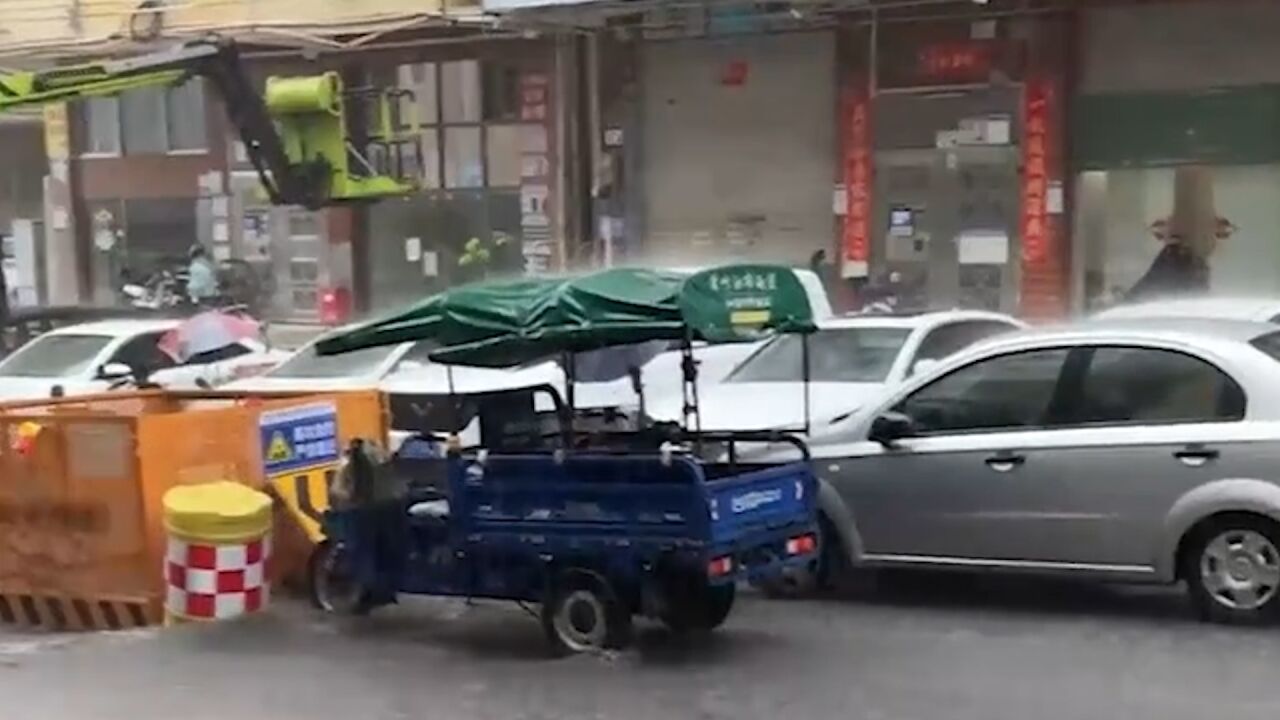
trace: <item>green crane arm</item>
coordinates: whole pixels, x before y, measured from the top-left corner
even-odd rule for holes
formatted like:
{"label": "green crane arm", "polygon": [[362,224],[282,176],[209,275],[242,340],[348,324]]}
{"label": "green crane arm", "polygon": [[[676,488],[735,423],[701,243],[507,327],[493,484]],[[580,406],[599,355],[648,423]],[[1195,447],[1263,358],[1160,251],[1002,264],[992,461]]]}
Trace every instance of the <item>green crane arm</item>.
{"label": "green crane arm", "polygon": [[[139,88],[176,85],[194,76],[204,77],[215,86],[272,203],[299,205],[313,209],[340,203],[369,200],[415,192],[417,183],[404,172],[415,152],[420,159],[416,127],[400,128],[396,101],[406,92],[394,90],[345,94],[340,77],[331,71],[317,76],[268,78],[265,97],[258,94],[244,68],[235,43],[223,40],[199,40],[141,56],[28,72],[0,73],[0,112],[23,107],[117,94]],[[358,140],[348,130],[347,99],[374,100],[377,122]],[[369,148],[377,148],[377,163],[370,160]]]}

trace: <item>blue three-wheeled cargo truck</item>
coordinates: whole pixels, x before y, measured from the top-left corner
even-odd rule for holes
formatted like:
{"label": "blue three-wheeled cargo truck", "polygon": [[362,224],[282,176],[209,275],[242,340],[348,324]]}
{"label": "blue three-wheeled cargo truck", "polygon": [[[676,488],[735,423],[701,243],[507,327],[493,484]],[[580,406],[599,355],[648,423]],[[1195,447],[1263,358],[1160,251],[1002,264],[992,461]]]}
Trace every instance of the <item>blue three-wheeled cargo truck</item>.
{"label": "blue three-wheeled cargo truck", "polygon": [[[785,433],[703,433],[698,431],[693,343],[752,341],[772,332],[809,334],[814,328],[806,293],[790,268],[765,265],[730,265],[688,275],[620,268],[566,279],[523,280],[465,286],[436,295],[415,306],[320,342],[322,354],[423,339],[437,343],[432,359],[443,364],[509,367],[560,355],[568,374],[565,400],[550,386],[500,394],[477,447],[461,447],[456,435],[444,438],[439,473],[424,472],[402,484],[371,442],[357,440],[349,450],[324,525],[327,538],[311,564],[314,598],[326,609],[364,613],[405,593],[538,602],[548,641],[559,651],[581,651],[625,645],[634,615],[654,616],[676,631],[714,629],[729,615],[740,580],[766,582],[816,557],[816,485],[803,441]],[[672,341],[684,351],[685,427],[638,423],[625,430],[593,427],[573,411],[573,354],[656,340]],[[739,464],[736,449],[741,443],[790,442],[797,448],[795,462],[767,466]]]}

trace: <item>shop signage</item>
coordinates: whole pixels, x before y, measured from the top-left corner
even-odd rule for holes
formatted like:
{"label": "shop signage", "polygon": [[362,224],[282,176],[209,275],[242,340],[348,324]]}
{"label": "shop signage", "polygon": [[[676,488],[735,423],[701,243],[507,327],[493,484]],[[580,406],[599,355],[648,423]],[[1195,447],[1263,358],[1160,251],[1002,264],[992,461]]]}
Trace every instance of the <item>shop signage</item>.
{"label": "shop signage", "polygon": [[329,402],[315,405],[263,413],[258,424],[264,473],[268,475],[330,465],[339,460],[339,444],[337,426],[336,407]]}
{"label": "shop signage", "polygon": [[841,273],[843,277],[864,277],[868,275],[871,217],[871,189],[872,173],[869,94],[865,82],[854,82],[846,89],[842,118],[846,131],[843,152],[843,180],[847,195],[841,241],[842,253]]}
{"label": "shop signage", "polygon": [[1051,90],[1046,82],[1033,81],[1026,84],[1024,92],[1024,118],[1022,200],[1021,206],[1022,252],[1024,264],[1033,264],[1041,262],[1046,258],[1051,240],[1046,199],[1049,183],[1049,171],[1047,153],[1049,141],[1049,117]]}
{"label": "shop signage", "polygon": [[1061,125],[1059,99],[1060,87],[1054,77],[1041,75],[1028,80],[1023,91],[1023,113],[1021,203],[1020,230],[1021,240],[1020,313],[1026,317],[1036,319],[1059,319],[1066,311],[1067,285],[1061,218],[1065,198],[1061,198]]}
{"label": "shop signage", "polygon": [[917,55],[917,73],[921,80],[929,83],[984,82],[988,79],[992,68],[992,45],[985,41],[961,41],[959,42],[941,42],[922,46]]}
{"label": "shop signage", "polygon": [[54,103],[43,107],[44,132],[46,155],[50,161],[65,161],[70,157],[69,140],[68,112],[66,103]]}
{"label": "shop signage", "polygon": [[522,120],[539,123],[526,126],[521,141],[521,246],[525,273],[531,275],[548,273],[552,268],[555,251],[551,222],[552,184],[549,139],[546,124],[550,116],[550,77],[542,72],[525,72],[520,79],[520,115]]}

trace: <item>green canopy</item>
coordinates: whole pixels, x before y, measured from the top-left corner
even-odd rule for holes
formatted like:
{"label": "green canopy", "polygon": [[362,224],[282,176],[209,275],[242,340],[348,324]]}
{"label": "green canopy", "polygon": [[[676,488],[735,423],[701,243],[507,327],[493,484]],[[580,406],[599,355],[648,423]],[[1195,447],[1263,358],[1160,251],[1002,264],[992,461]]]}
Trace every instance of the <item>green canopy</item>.
{"label": "green canopy", "polygon": [[814,328],[808,295],[793,271],[783,266],[744,264],[713,268],[692,274],[631,268],[613,269],[567,278],[545,278],[471,284],[444,291],[414,305],[322,340],[317,346],[319,354],[331,354],[410,341],[433,340],[440,346],[430,357],[442,363],[506,368],[565,352],[580,352],[653,340],[690,339],[718,343],[754,340],[766,332],[811,332]]}

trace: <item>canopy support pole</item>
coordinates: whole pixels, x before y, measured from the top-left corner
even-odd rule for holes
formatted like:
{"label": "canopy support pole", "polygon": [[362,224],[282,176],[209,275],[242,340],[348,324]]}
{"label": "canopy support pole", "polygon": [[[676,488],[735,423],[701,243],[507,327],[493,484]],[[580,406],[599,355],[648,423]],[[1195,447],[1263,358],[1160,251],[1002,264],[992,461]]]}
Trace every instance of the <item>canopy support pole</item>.
{"label": "canopy support pole", "polygon": [[452,365],[445,365],[447,384],[449,396],[449,402],[450,422],[452,429],[450,435],[459,436],[463,429],[458,426],[461,422],[460,404],[456,393],[455,383]]}
{"label": "canopy support pole", "polygon": [[803,408],[804,416],[804,431],[806,436],[810,435],[811,425],[811,395],[810,391],[811,377],[811,366],[810,357],[809,334],[805,333],[801,335],[802,351]]}
{"label": "canopy support pole", "polygon": [[567,415],[565,423],[566,437],[569,447],[571,447],[574,434],[576,407],[576,354],[572,352],[565,352],[563,358],[563,362],[566,378],[566,392],[565,401],[567,405]]}
{"label": "canopy support pole", "polygon": [[682,373],[683,381],[682,385],[684,405],[683,412],[686,429],[691,416],[693,420],[693,427],[698,453],[701,454],[701,435],[702,431],[697,382],[697,362],[693,355],[693,351],[691,338],[686,334],[682,346]]}

